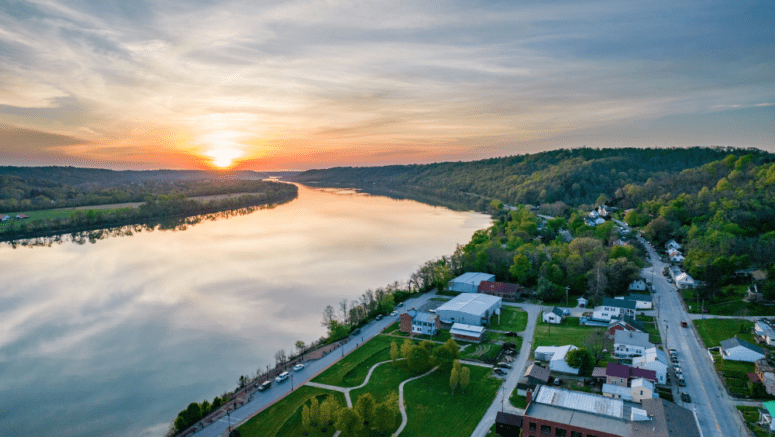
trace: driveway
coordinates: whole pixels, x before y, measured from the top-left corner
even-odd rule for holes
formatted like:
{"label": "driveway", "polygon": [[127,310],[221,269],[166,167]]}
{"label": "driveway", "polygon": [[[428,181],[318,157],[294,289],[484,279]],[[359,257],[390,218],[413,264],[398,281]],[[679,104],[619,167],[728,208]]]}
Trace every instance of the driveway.
{"label": "driveway", "polygon": [[[290,371],[292,377],[281,383],[274,382],[270,388],[263,392],[256,392],[251,395],[250,401],[241,407],[231,412],[231,424],[233,428],[249,419],[288,394],[294,389],[310,380],[352,351],[358,346],[378,334],[389,325],[399,320],[399,316],[409,308],[422,306],[435,296],[435,292],[424,294],[416,298],[407,300],[402,307],[398,308],[398,316],[388,316],[379,321],[372,320],[369,324],[361,328],[361,332],[356,336],[351,336],[350,341],[318,360],[305,362],[305,369],[298,372]],[[217,421],[192,435],[198,437],[218,437],[228,432],[229,418],[225,416]]]}
{"label": "driveway", "polygon": [[674,286],[668,283],[661,273],[664,264],[660,262],[654,250],[646,243],[646,247],[651,257],[654,266],[642,270],[641,276],[652,281],[655,292],[655,301],[658,305],[658,325],[665,348],[676,348],[687,386],[678,389],[690,393],[693,404],[684,404],[677,395],[676,403],[690,409],[694,410],[699,420],[704,437],[719,436],[740,436],[747,435],[744,425],[726,392],[709,358],[707,351],[699,340],[692,323],[686,329],[680,326],[680,321],[689,321],[690,317],[684,309],[682,301]]}

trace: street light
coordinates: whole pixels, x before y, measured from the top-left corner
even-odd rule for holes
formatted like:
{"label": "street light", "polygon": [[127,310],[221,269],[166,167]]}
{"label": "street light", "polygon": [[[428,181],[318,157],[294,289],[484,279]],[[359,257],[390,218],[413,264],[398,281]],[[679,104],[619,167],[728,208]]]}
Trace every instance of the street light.
{"label": "street light", "polygon": [[290,375],[291,385],[291,391],[293,391],[293,380],[294,374],[291,373]]}
{"label": "street light", "polygon": [[227,407],[228,425],[229,423],[228,429],[229,427],[229,435],[231,435],[231,430],[230,413],[230,409],[229,411]]}

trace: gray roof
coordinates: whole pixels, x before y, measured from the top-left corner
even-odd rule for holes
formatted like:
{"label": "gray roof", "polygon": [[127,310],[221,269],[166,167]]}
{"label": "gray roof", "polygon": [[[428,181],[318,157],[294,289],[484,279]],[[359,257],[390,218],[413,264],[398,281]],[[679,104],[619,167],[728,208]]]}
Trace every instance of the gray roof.
{"label": "gray roof", "polygon": [[632,423],[633,434],[640,436],[663,437],[700,437],[701,435],[693,413],[688,409],[663,399],[654,398],[652,399],[644,399],[641,405],[652,417],[651,421],[635,422]]}
{"label": "gray roof", "polygon": [[564,313],[563,310],[557,307],[555,307],[552,309],[552,313],[553,313],[561,317],[561,318],[564,317]]}
{"label": "gray roof", "polygon": [[467,272],[457,277],[450,281],[454,283],[464,283],[477,285],[483,281],[493,281],[495,278],[495,276],[491,274],[478,272]]}
{"label": "gray roof", "polygon": [[437,314],[427,313],[429,312],[418,311],[413,317],[413,322],[426,322],[431,323],[435,322],[436,318],[439,317]]}
{"label": "gray roof", "polygon": [[652,302],[653,300],[652,296],[649,294],[650,295],[644,294],[630,294],[629,296],[629,300],[641,301]]}
{"label": "gray roof", "polygon": [[533,363],[526,370],[524,377],[532,377],[546,382],[549,378],[550,374],[550,370],[539,366]]}
{"label": "gray roof", "polygon": [[473,293],[463,293],[448,301],[436,308],[437,313],[444,311],[457,311],[484,317],[485,312],[498,302],[502,302],[502,298],[485,294]]}
{"label": "gray roof", "polygon": [[762,348],[740,339],[735,337],[729,339],[721,341],[720,344],[722,348],[727,350],[739,346],[741,346],[761,354],[765,356],[765,350]]}
{"label": "gray roof", "polygon": [[604,298],[602,304],[604,306],[622,308],[636,310],[636,305],[635,301],[628,300],[626,299],[622,299]]}
{"label": "gray roof", "polygon": [[654,344],[649,342],[649,333],[627,331],[619,330],[615,332],[614,342],[620,344],[625,344],[635,346],[639,346],[647,348],[651,348],[654,347]]}

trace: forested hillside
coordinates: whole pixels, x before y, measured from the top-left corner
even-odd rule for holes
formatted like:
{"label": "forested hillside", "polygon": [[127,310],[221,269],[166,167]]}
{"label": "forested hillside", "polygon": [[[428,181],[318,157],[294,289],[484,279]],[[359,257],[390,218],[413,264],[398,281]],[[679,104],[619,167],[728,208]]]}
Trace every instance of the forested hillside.
{"label": "forested hillside", "polygon": [[369,189],[377,186],[383,189],[392,189],[407,194],[426,195],[465,203],[471,208],[485,210],[491,199],[498,199],[508,204],[544,204],[560,202],[575,206],[594,203],[602,193],[614,202],[624,197],[627,186],[655,184],[662,190],[665,184],[659,182],[674,180],[682,171],[720,160],[731,153],[752,155],[754,163],[770,160],[774,157],[761,151],[720,148],[660,149],[595,149],[583,148],[466,162],[455,162],[420,165],[326,169],[306,171],[295,176],[293,180],[307,184],[346,185]]}

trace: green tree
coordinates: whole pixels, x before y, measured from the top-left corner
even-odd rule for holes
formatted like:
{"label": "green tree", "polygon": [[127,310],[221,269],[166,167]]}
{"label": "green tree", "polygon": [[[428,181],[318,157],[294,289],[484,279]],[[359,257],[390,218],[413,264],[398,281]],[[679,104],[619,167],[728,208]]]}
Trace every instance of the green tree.
{"label": "green tree", "polygon": [[377,430],[382,435],[393,430],[396,425],[396,415],[398,411],[397,399],[392,402],[392,404],[389,399],[377,405],[375,409],[375,426]]}
{"label": "green tree", "polygon": [[470,368],[468,367],[462,367],[459,378],[460,380],[460,386],[463,393],[465,393],[466,390],[470,382]]}
{"label": "green tree", "polygon": [[313,426],[317,426],[320,421],[321,423],[321,414],[319,401],[316,397],[312,397],[310,404],[310,421]]}
{"label": "green tree", "polygon": [[360,396],[359,396],[354,408],[357,413],[363,421],[364,425],[374,422],[375,418],[376,410],[376,402],[373,397],[370,393],[366,393]]}
{"label": "green tree", "polygon": [[595,360],[591,353],[587,349],[579,348],[580,349],[575,349],[569,352],[566,357],[566,361],[569,366],[576,368],[580,368],[580,373],[584,375],[590,375],[595,365]]}
{"label": "green tree", "polygon": [[340,408],[336,414],[335,428],[340,431],[342,431],[342,436],[354,436],[364,427],[362,418],[351,408],[343,407],[345,408]]}
{"label": "green tree", "polygon": [[446,341],[444,345],[434,348],[434,357],[437,361],[441,369],[446,370],[450,368],[455,359],[457,359],[459,352],[459,345],[451,338]]}
{"label": "green tree", "polygon": [[420,373],[428,370],[430,366],[430,352],[425,348],[419,345],[411,347],[407,360],[408,368],[413,372]]}
{"label": "green tree", "polygon": [[413,346],[413,344],[411,340],[407,339],[406,338],[401,346],[401,356],[404,358],[408,358],[410,352]]}
{"label": "green tree", "polygon": [[420,346],[426,349],[429,353],[432,352],[434,347],[435,343],[429,340],[425,340],[420,343]]}
{"label": "green tree", "polygon": [[460,375],[457,369],[453,366],[453,367],[450,374],[450,379],[449,381],[452,394],[454,395],[455,390],[457,387],[459,383],[460,379]]}
{"label": "green tree", "polygon": [[395,341],[392,341],[391,344],[390,350],[390,354],[392,362],[392,365],[395,366],[396,361],[399,356],[399,350],[397,345]]}
{"label": "green tree", "polygon": [[311,428],[310,427],[310,411],[309,407],[305,404],[303,407],[302,412],[302,425],[305,435],[309,435],[308,434]]}

